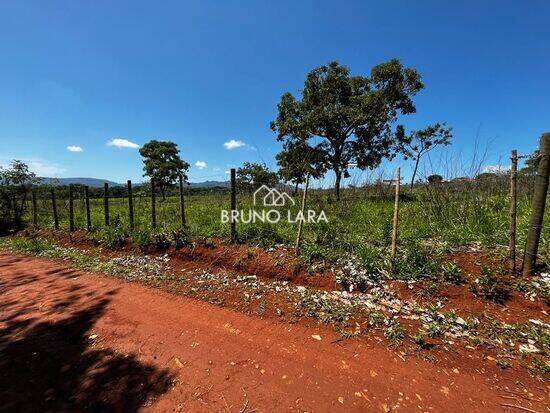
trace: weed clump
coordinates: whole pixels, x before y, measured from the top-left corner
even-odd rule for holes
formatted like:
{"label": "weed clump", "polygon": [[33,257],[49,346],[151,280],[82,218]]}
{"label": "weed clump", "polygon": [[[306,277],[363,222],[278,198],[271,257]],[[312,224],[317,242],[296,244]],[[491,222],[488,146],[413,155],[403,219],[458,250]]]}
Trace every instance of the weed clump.
{"label": "weed clump", "polygon": [[170,247],[171,243],[169,236],[164,232],[157,232],[152,234],[152,242],[155,248],[159,250],[166,250]]}
{"label": "weed clump", "polygon": [[534,358],[533,363],[530,367],[529,369],[532,375],[536,377],[540,377],[544,379],[548,378],[549,375],[550,377],[550,364],[548,363],[544,360],[538,358]]}
{"label": "weed clump", "polygon": [[275,244],[280,244],[284,242],[284,240],[274,227],[273,225],[267,224],[258,224],[254,225],[243,226],[243,228],[238,230],[238,242],[245,243],[256,244],[265,247],[271,246]]}
{"label": "weed clump", "polygon": [[146,230],[134,230],[131,235],[134,246],[138,248],[142,252],[146,251],[152,244],[152,239],[150,231]]}
{"label": "weed clump", "polygon": [[418,281],[431,278],[437,273],[439,262],[439,253],[434,248],[423,245],[417,241],[410,241],[400,249],[394,264],[392,275],[395,279],[406,281]]}
{"label": "weed clump", "polygon": [[396,346],[402,343],[405,337],[405,331],[403,327],[400,322],[394,319],[392,319],[387,321],[387,327],[385,328],[384,335],[390,341],[393,346]]}
{"label": "weed clump", "polygon": [[441,272],[443,279],[447,282],[457,285],[461,284],[463,281],[463,279],[460,267],[456,263],[451,261],[441,265]]}
{"label": "weed clump", "polygon": [[99,242],[104,244],[107,248],[112,249],[123,247],[128,237],[128,234],[124,228],[121,222],[120,217],[116,216],[112,221],[110,226],[101,229],[97,236]]}
{"label": "weed clump", "polygon": [[476,283],[471,288],[472,292],[477,296],[494,301],[498,303],[502,303],[509,299],[510,295],[510,292],[500,277],[496,270],[483,264],[481,268],[481,275],[476,279]]}

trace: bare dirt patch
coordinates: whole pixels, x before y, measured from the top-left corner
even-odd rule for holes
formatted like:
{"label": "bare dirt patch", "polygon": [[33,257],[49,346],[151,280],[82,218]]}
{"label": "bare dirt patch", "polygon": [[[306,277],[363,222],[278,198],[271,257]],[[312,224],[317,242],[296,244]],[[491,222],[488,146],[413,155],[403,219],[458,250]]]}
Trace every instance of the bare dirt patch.
{"label": "bare dirt patch", "polygon": [[501,370],[477,352],[464,349],[449,353],[442,362],[435,364],[417,357],[388,349],[374,337],[341,341],[333,329],[322,325],[311,326],[293,325],[246,315],[191,299],[176,296],[140,285],[73,270],[64,263],[0,252],[0,291],[2,306],[0,314],[0,406],[7,411],[37,410],[49,411],[101,410],[135,411],[139,409],[155,411],[372,411],[466,411],[477,412],[506,411],[505,403],[543,412],[547,386],[529,376],[526,370],[511,369]]}

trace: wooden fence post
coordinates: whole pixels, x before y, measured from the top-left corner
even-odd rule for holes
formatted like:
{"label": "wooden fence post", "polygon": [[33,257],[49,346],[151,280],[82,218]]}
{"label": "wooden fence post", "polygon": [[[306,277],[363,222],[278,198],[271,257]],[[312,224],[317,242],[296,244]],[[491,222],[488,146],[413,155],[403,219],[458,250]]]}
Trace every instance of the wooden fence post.
{"label": "wooden fence post", "polygon": [[38,226],[38,216],[37,205],[36,190],[32,190],[32,198],[33,218],[33,226],[36,227]]}
{"label": "wooden fence post", "polygon": [[517,209],[517,167],[518,161],[517,150],[512,150],[511,155],[510,185],[510,219],[509,242],[509,248],[510,266],[512,274],[514,274],[516,270],[516,231]]}
{"label": "wooden fence post", "polygon": [[109,226],[110,225],[109,206],[109,187],[108,183],[104,183],[104,218],[105,226]]}
{"label": "wooden fence post", "polygon": [[155,187],[155,183],[153,179],[151,179],[151,218],[152,228],[155,229],[157,224],[156,219],[156,200]]}
{"label": "wooden fence post", "polygon": [[542,134],[540,141],[539,160],[538,168],[535,180],[535,184],[532,205],[531,215],[525,249],[523,265],[523,275],[527,276],[531,275],[535,266],[543,220],[549,181],[550,163],[550,132]]}
{"label": "wooden fence post", "polygon": [[231,218],[230,225],[230,238],[232,243],[236,242],[236,220],[234,217],[234,211],[236,211],[236,172],[234,168],[231,168],[230,172],[231,182],[231,213],[230,220]]}
{"label": "wooden fence post", "polygon": [[303,193],[302,197],[301,212],[302,219],[299,221],[295,248],[295,254],[298,255],[300,254],[301,238],[302,234],[303,220],[306,202],[309,183],[309,174],[307,174]]}
{"label": "wooden fence post", "polygon": [[180,174],[179,181],[179,190],[180,204],[181,224],[182,228],[185,228],[186,226],[185,206],[184,205],[184,192],[183,194],[184,189],[183,182],[183,178]]}
{"label": "wooden fence post", "polygon": [[395,191],[394,208],[393,221],[391,241],[391,254],[392,266],[395,260],[397,249],[397,245],[399,213],[399,205],[400,183],[401,178],[400,173],[400,167],[398,167],[396,171],[395,184]]}
{"label": "wooden fence post", "polygon": [[86,216],[86,220],[87,230],[91,232],[91,216],[90,207],[89,190],[88,186],[84,186],[85,196],[85,202]]}
{"label": "wooden fence post", "polygon": [[69,228],[70,232],[74,232],[75,228],[74,219],[74,213],[73,192],[73,186],[69,184]]}
{"label": "wooden fence post", "polygon": [[52,203],[54,222],[54,227],[57,231],[59,228],[59,222],[57,208],[56,198],[55,193],[55,189],[53,188],[51,188]]}
{"label": "wooden fence post", "polygon": [[133,232],[134,228],[134,208],[133,204],[132,185],[131,180],[127,181],[128,192],[128,196],[129,216],[129,220],[130,228]]}

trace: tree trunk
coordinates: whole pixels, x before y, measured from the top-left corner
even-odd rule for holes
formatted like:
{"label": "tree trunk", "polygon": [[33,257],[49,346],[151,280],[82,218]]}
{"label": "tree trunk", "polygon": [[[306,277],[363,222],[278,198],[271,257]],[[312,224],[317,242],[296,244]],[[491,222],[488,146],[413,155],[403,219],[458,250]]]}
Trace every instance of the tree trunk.
{"label": "tree trunk", "polygon": [[295,187],[293,192],[293,196],[297,196],[296,195],[298,191],[299,183],[298,179],[295,184]]}
{"label": "tree trunk", "polygon": [[414,169],[413,174],[411,179],[410,188],[412,190],[414,186],[414,182],[417,171],[419,164],[420,157],[418,156],[416,160]]}
{"label": "tree trunk", "polygon": [[531,276],[535,266],[540,238],[543,221],[550,174],[550,133],[544,133],[541,138],[540,142],[539,161],[535,182],[531,214],[528,233],[525,246],[523,269],[523,277]]}
{"label": "tree trunk", "polygon": [[336,170],[335,173],[336,174],[335,189],[336,200],[339,201],[340,199],[340,188],[342,172],[338,170]]}

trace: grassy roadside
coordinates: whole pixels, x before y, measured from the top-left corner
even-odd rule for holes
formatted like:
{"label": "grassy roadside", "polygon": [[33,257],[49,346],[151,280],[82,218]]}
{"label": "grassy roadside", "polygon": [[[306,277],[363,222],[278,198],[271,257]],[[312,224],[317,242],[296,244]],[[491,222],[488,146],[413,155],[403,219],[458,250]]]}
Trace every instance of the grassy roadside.
{"label": "grassy roadside", "polygon": [[[473,244],[492,249],[506,246],[508,242],[509,214],[507,185],[479,183],[463,183],[454,185],[418,187],[412,194],[405,189],[401,204],[399,238],[403,246],[430,243],[452,248]],[[333,260],[344,253],[362,257],[373,249],[385,251],[389,243],[393,206],[390,187],[374,186],[367,188],[345,188],[341,202],[334,201],[331,191],[312,190],[306,206],[319,213],[324,210],[329,222],[304,225],[304,254],[307,258]],[[111,239],[131,237],[144,243],[163,236],[171,239],[173,232],[179,230],[179,205],[177,196],[169,196],[164,200],[159,198],[157,204],[158,229],[154,230],[150,226],[151,206],[150,196],[145,195],[134,198],[136,231],[129,231],[127,198],[122,197],[110,199],[111,228],[103,228],[103,199],[91,199],[92,225],[97,236]],[[207,237],[229,238],[229,225],[221,222],[221,209],[229,209],[229,193],[213,193],[193,194],[186,197],[186,212],[188,225],[186,236],[190,241]],[[236,225],[241,242],[268,247],[279,244],[293,245],[296,237],[296,225],[283,220],[275,225],[261,222]],[[530,194],[526,184],[518,198],[517,243],[520,251],[526,239],[530,209]],[[39,201],[38,225],[45,228],[52,227],[51,201],[45,197]],[[542,230],[540,258],[544,264],[550,263],[550,223],[546,221]],[[75,201],[75,223],[77,228],[85,228],[85,211],[83,198],[77,193]],[[59,198],[58,205],[61,228],[68,228],[68,200]],[[237,208],[247,211],[254,208],[250,193],[239,193]],[[289,208],[294,216],[299,210],[298,203]]]}

